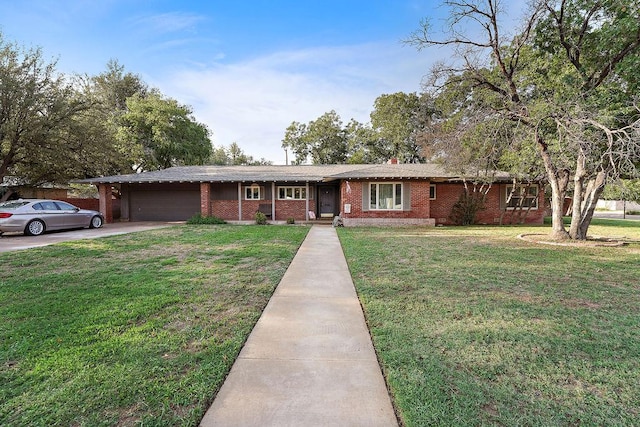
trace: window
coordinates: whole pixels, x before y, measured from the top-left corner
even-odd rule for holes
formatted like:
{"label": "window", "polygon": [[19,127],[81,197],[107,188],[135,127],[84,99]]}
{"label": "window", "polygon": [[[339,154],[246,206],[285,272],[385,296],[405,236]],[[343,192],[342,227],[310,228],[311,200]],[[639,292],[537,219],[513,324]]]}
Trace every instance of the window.
{"label": "window", "polygon": [[65,211],[77,211],[78,209],[74,206],[68,203],[64,202],[55,202],[59,209]]}
{"label": "window", "polygon": [[306,187],[278,187],[278,199],[283,200],[305,200],[307,197]]}
{"label": "window", "polygon": [[435,200],[436,198],[436,186],[435,184],[431,184],[430,186],[429,193],[429,199],[431,200]]}
{"label": "window", "polygon": [[0,207],[7,209],[15,209],[23,206],[28,204],[30,202],[28,201],[6,201],[8,202],[4,202],[0,203]]}
{"label": "window", "polygon": [[248,200],[260,200],[261,198],[261,187],[257,186],[252,186],[248,187],[245,187],[245,199]]}
{"label": "window", "polygon": [[44,210],[55,211],[59,210],[58,206],[53,202],[49,201],[46,201],[33,205],[33,209],[38,210]]}
{"label": "window", "polygon": [[402,193],[402,183],[370,183],[370,210],[403,210],[402,201],[403,200]]}
{"label": "window", "polygon": [[[506,188],[506,193],[505,200],[507,200],[506,205],[507,209],[515,209],[519,208],[530,209],[538,209],[538,185],[517,185],[512,195],[513,185],[508,185]],[[508,199],[510,195],[512,199]]]}

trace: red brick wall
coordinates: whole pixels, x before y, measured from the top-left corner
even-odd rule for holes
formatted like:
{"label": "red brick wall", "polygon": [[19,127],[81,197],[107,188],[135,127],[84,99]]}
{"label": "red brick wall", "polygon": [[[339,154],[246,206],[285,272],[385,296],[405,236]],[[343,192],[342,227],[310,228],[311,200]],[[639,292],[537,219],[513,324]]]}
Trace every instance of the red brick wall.
{"label": "red brick wall", "polygon": [[[279,200],[275,199],[276,216],[274,220],[281,221],[285,221],[289,218],[293,218],[298,221],[306,220],[306,200]],[[238,221],[238,200],[210,200],[210,214],[226,220]],[[253,221],[255,218],[255,214],[261,204],[272,204],[271,199],[257,200],[246,200],[242,199],[242,221]],[[309,210],[315,210],[315,200],[309,200]],[[215,196],[212,191],[208,197],[210,199]],[[201,199],[205,200],[204,195]]]}
{"label": "red brick wall", "polygon": [[200,207],[202,216],[211,216],[211,183],[200,183]]}
{"label": "red brick wall", "polygon": [[[367,185],[369,181],[349,181],[349,186],[345,180],[340,186],[340,195],[342,202],[341,211],[346,224],[367,223],[381,223],[390,224],[394,221],[369,221],[372,220],[393,220],[399,224],[413,224],[419,222],[411,221],[418,219],[423,220],[430,219],[431,202],[429,199],[429,181],[408,181],[411,189],[411,209],[403,211],[395,211],[391,210],[385,211],[362,211],[362,191],[368,191]],[[344,213],[344,204],[351,204],[351,213]],[[433,221],[422,221],[426,224],[431,224]]]}
{"label": "red brick wall", "polygon": [[[242,200],[242,220],[255,220],[255,215],[259,208],[259,205],[262,204],[270,203],[270,201],[264,200]],[[236,215],[237,217],[237,212]]]}
{"label": "red brick wall", "polygon": [[[227,220],[238,220],[238,200],[215,200],[211,202],[211,215]],[[243,210],[244,212],[244,205]]]}
{"label": "red brick wall", "polygon": [[[408,224],[413,222],[408,220],[431,219],[431,223],[447,225],[453,224],[450,217],[453,206],[458,200],[464,189],[463,183],[436,183],[436,197],[433,201],[429,199],[430,187],[430,181],[403,181],[410,183],[411,193],[411,211],[362,211],[362,198],[363,184],[370,181],[349,181],[348,188],[346,182],[342,183],[340,189],[342,205],[340,210],[344,210],[344,204],[351,204],[351,213],[342,213],[346,224],[369,223],[375,219],[384,219],[389,221],[380,221],[380,224],[396,222],[400,224],[404,221]],[[478,224],[498,224],[503,211],[500,206],[501,202],[501,193],[505,192],[505,184],[494,184],[487,195],[486,203],[487,209],[478,212]],[[544,194],[540,190],[539,199],[539,209],[529,211],[525,222],[532,224],[542,224],[544,217]],[[514,223],[519,222],[518,216],[511,216],[511,211],[507,211],[503,218],[503,224],[509,224],[513,218]]]}
{"label": "red brick wall", "polygon": [[[238,219],[238,200],[213,200],[211,203],[211,209],[212,215],[226,220],[237,221]],[[269,204],[271,200],[242,200],[242,216],[241,220],[246,221],[251,221],[255,220],[255,214],[258,209],[260,204]]]}
{"label": "red brick wall", "polygon": [[[443,224],[448,225],[452,224],[450,217],[453,206],[459,199],[464,190],[463,184],[459,183],[438,183],[436,186],[436,199],[431,201],[431,216],[436,220],[436,224]],[[501,204],[501,194],[505,192],[505,188],[507,184],[493,184],[487,196],[486,203],[486,209],[479,212],[477,216],[477,220],[479,224],[498,224],[503,211],[500,206]],[[538,209],[529,211],[524,223],[533,224],[542,224],[545,216],[544,201],[544,195],[542,190],[539,192]],[[503,215],[503,224],[510,224],[512,217],[514,223],[519,223],[517,215],[513,217],[510,210]]]}
{"label": "red brick wall", "polygon": [[430,218],[429,181],[410,181],[411,206],[410,210],[404,211],[395,211],[391,210],[379,211],[362,211],[362,207],[363,187],[367,187],[368,192],[368,181],[349,181],[348,188],[346,181],[341,183],[340,189],[342,204],[341,211],[344,211],[344,204],[351,204],[351,214],[343,213],[343,218],[394,218],[398,219],[413,218]]}
{"label": "red brick wall", "polygon": [[65,201],[78,207],[82,209],[94,210],[99,211],[99,199],[91,198],[61,198],[60,200]]}
{"label": "red brick wall", "polygon": [[[340,186],[341,204],[340,208],[346,223],[356,224],[360,223],[367,224],[377,221],[381,224],[439,224],[448,225],[452,224],[450,217],[453,206],[458,200],[464,189],[462,183],[436,183],[436,200],[429,200],[429,193],[430,182],[426,181],[403,181],[410,183],[411,193],[411,211],[362,211],[362,194],[364,181],[350,180],[347,188],[347,181],[343,181]],[[478,212],[478,222],[482,224],[497,224],[503,212],[500,207],[501,193],[504,193],[506,184],[494,184],[487,196],[488,209]],[[282,221],[292,218],[298,221],[305,220],[306,216],[306,204],[304,200],[275,200],[276,214],[275,220]],[[212,200],[210,204],[211,214],[227,220],[238,220],[238,200]],[[242,200],[242,220],[253,221],[260,204],[269,204],[272,200]],[[539,224],[543,222],[544,216],[544,193],[540,190],[539,199],[539,209],[530,211],[526,219],[526,223]],[[503,223],[508,224],[512,218],[514,222],[519,222],[518,217],[512,216],[510,210],[503,217]],[[351,204],[351,214],[344,213],[344,207],[346,203]],[[315,203],[312,199],[309,204],[309,210],[315,210]]]}
{"label": "red brick wall", "polygon": [[[301,221],[306,220],[306,200],[276,200],[276,216],[275,220],[281,221],[285,221],[289,218],[293,218],[296,220]],[[313,201],[309,201],[309,210],[313,210]]]}
{"label": "red brick wall", "polygon": [[[94,210],[99,211],[100,207],[99,199],[91,198],[59,198],[58,200],[65,201],[74,205],[82,209]],[[120,199],[112,199],[111,205],[112,209],[112,219],[120,219]]]}
{"label": "red brick wall", "polygon": [[431,214],[437,224],[451,224],[450,216],[453,206],[458,200],[464,188],[461,184],[436,183],[436,199],[431,202]]}

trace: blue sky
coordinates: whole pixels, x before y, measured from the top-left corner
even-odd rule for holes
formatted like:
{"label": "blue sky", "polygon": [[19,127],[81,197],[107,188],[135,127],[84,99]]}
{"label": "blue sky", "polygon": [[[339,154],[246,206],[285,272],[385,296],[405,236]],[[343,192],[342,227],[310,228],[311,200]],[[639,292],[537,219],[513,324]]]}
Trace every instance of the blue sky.
{"label": "blue sky", "polygon": [[0,0],[0,29],[6,39],[25,46],[41,46],[46,58],[58,58],[58,70],[67,73],[97,74],[105,70],[108,59],[117,59],[129,71],[140,75],[149,85],[159,88],[164,94],[192,107],[197,120],[206,124],[213,133],[213,143],[217,146],[237,142],[247,154],[284,164],[284,154],[280,144],[286,128],[292,121],[307,123],[333,108],[346,124],[352,118],[367,123],[375,98],[382,94],[398,92],[419,92],[421,81],[433,62],[446,56],[446,51],[435,49],[420,52],[400,42],[417,29],[421,18],[428,17],[439,27],[444,13],[436,0],[225,0],[193,1],[111,0]]}

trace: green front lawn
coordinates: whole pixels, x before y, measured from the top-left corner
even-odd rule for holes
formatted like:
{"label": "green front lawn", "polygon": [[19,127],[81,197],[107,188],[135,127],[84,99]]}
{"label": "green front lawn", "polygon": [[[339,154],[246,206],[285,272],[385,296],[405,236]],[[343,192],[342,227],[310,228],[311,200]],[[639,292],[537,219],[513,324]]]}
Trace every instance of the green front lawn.
{"label": "green front lawn", "polygon": [[167,229],[92,240],[85,240],[0,255],[0,426],[138,425],[153,426],[197,425],[223,381],[240,349],[306,234],[308,227],[181,226]]}
{"label": "green front lawn", "polygon": [[[407,426],[442,425],[635,425],[640,416],[640,223],[597,220],[591,228],[592,235],[623,237],[631,244],[620,248],[577,247],[567,248],[534,244],[515,239],[516,234],[548,232],[546,227],[356,228],[338,230],[398,412]],[[0,425],[192,425],[197,425],[221,384],[242,345],[309,228],[303,227],[182,226],[163,230],[76,242],[0,255]]]}
{"label": "green front lawn", "polygon": [[595,235],[623,237],[632,243],[620,248],[547,246],[518,240],[515,236],[522,233],[548,233],[546,227],[470,227],[386,229],[382,228],[360,228],[340,229],[339,234],[395,404],[406,426],[472,426],[476,425],[533,426],[572,426],[637,425],[640,418],[640,222],[595,221],[590,231]]}

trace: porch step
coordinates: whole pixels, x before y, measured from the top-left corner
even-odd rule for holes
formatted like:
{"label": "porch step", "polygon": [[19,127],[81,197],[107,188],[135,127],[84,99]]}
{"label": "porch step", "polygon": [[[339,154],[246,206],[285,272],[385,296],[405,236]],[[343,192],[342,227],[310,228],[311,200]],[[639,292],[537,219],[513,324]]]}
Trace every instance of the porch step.
{"label": "porch step", "polygon": [[304,224],[311,225],[332,225],[333,223],[333,218],[318,218],[312,220],[304,221]]}

